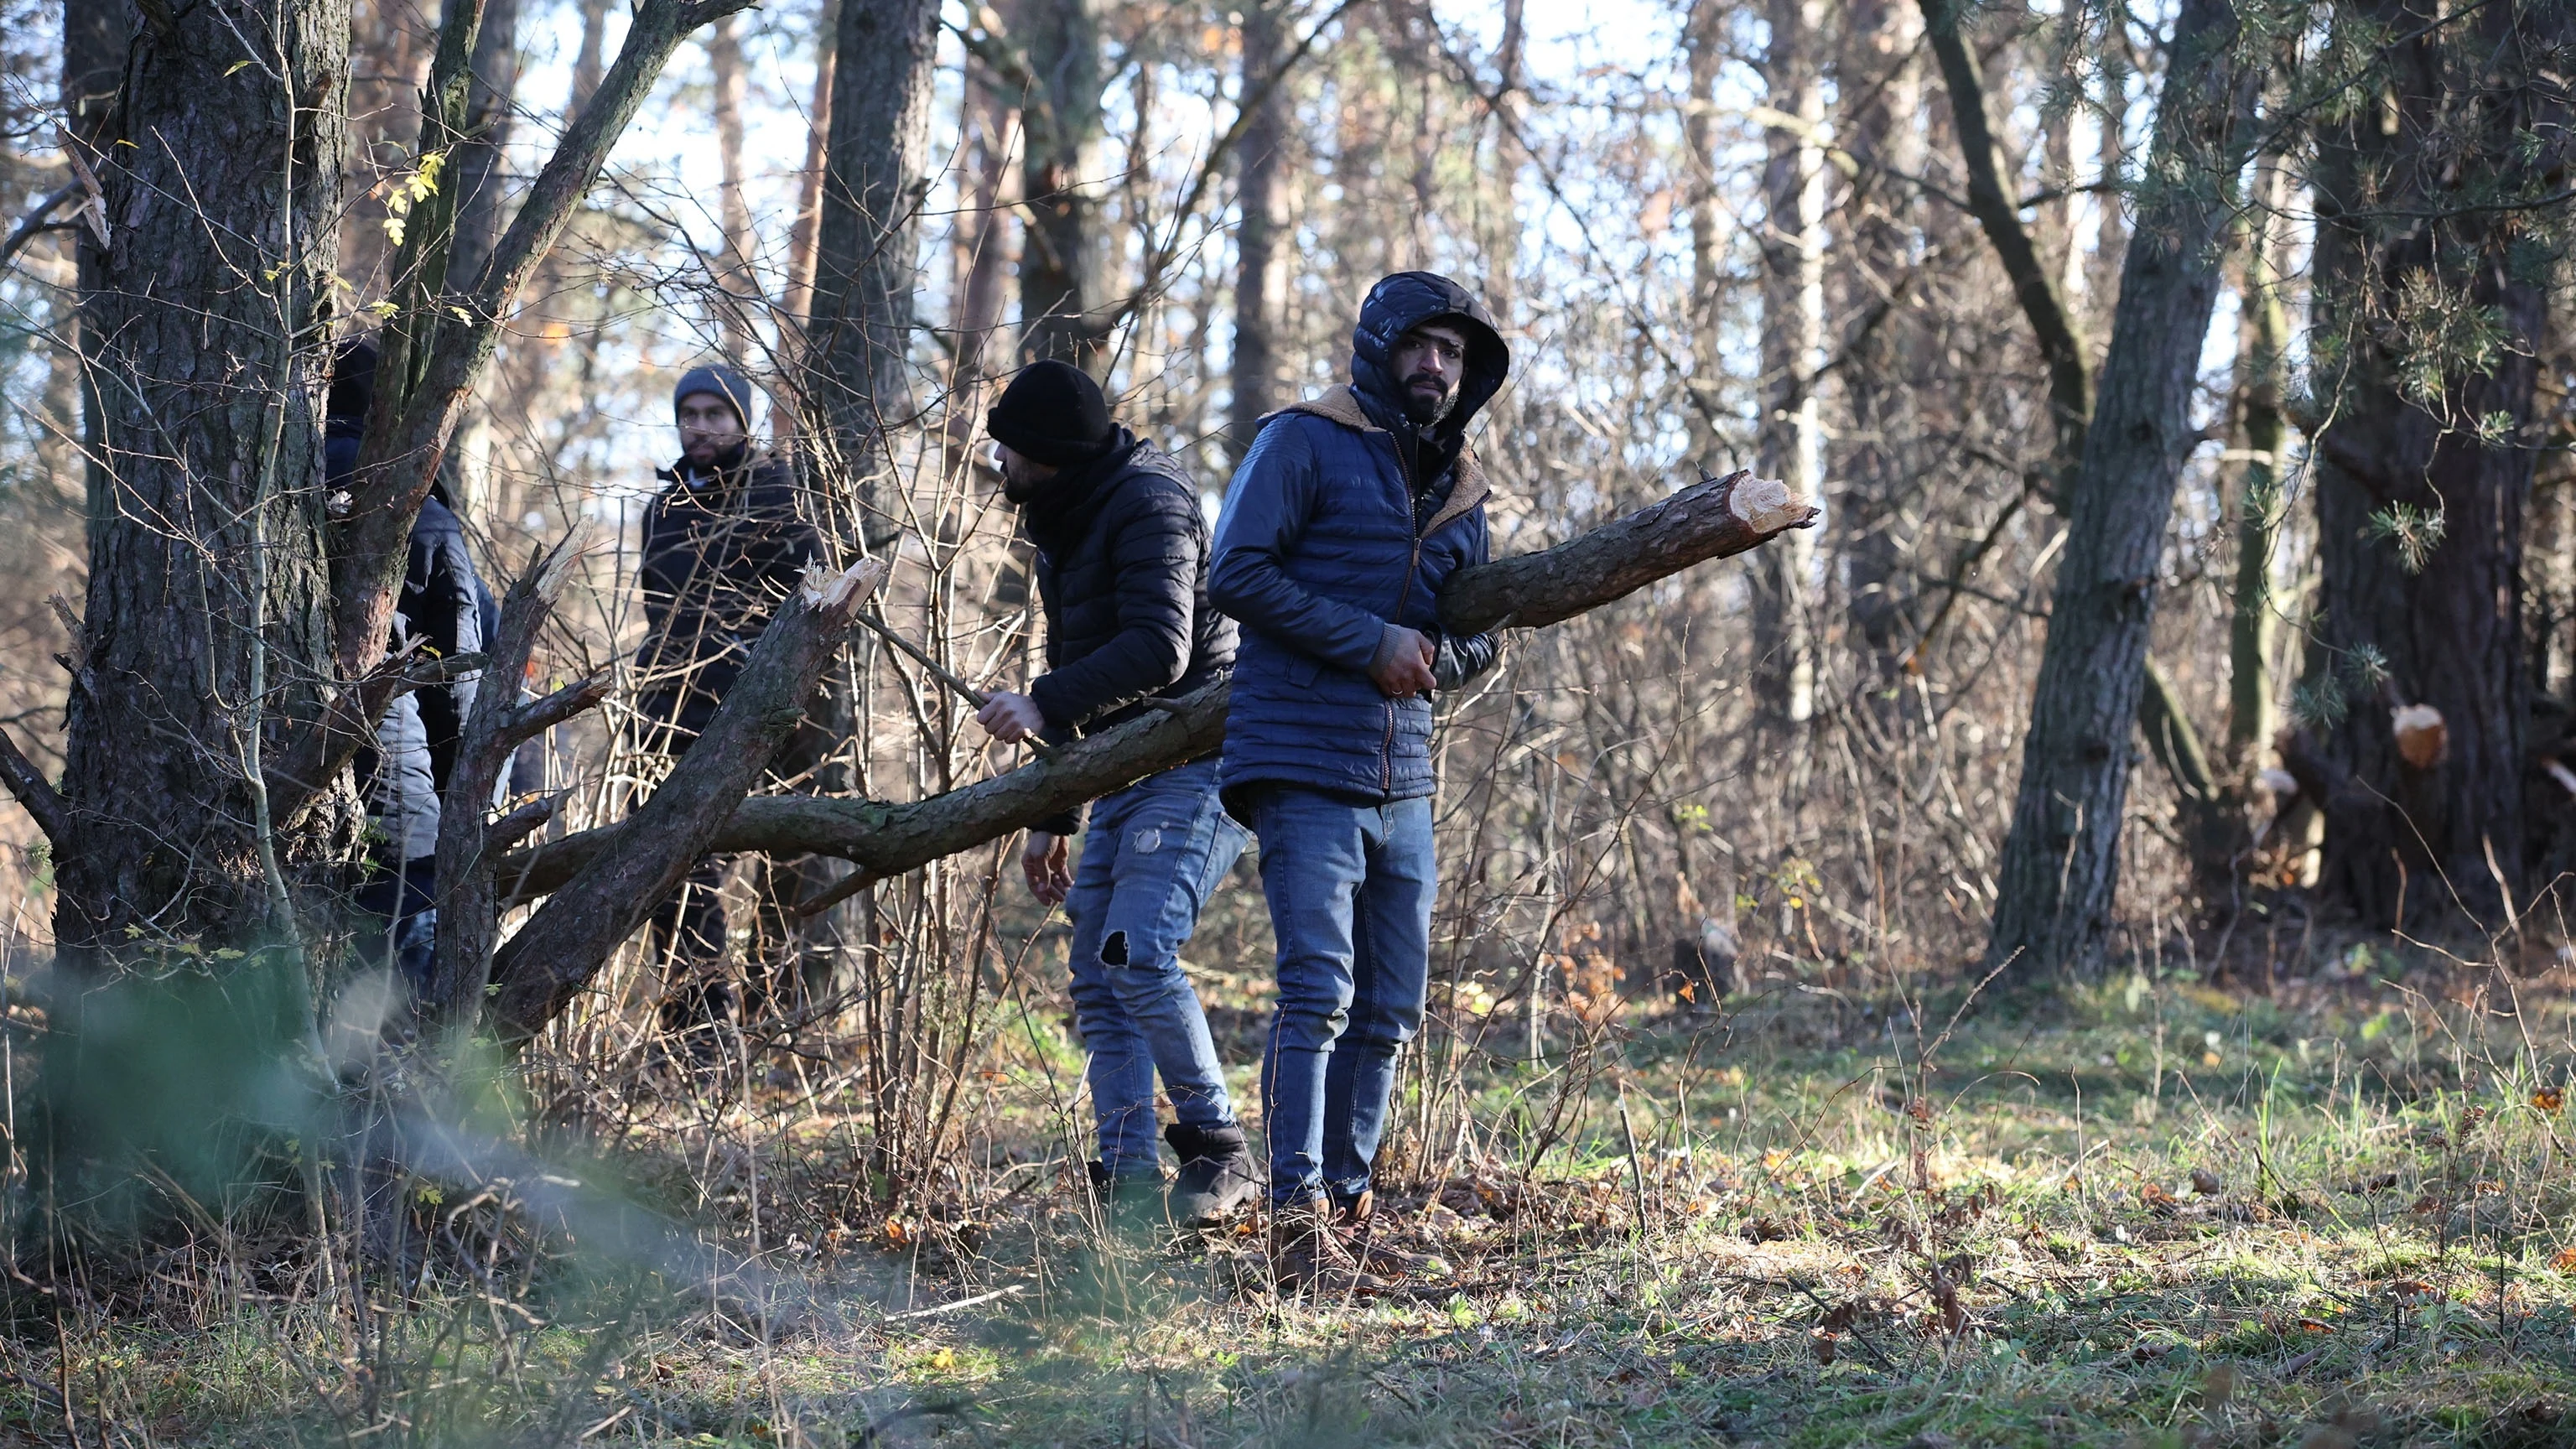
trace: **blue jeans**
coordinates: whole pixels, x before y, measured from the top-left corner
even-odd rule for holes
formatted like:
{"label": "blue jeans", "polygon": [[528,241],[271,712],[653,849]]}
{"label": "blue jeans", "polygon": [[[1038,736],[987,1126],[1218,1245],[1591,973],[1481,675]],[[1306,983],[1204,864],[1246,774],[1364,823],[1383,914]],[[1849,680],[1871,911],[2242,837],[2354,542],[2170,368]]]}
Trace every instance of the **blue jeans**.
{"label": "blue jeans", "polygon": [[1297,787],[1271,786],[1254,791],[1250,803],[1277,952],[1278,1000],[1264,1065],[1263,1084],[1273,1203],[1299,1202],[1325,1191],[1345,1200],[1365,1190],[1384,1127],[1398,1049],[1420,1029],[1427,985],[1431,914],[1437,876],[1428,796],[1378,805]]}
{"label": "blue jeans", "polygon": [[1214,760],[1169,770],[1102,799],[1093,806],[1066,909],[1073,925],[1070,965],[1078,1028],[1090,1056],[1087,1073],[1097,1117],[1102,1163],[1113,1176],[1159,1172],[1155,1079],[1158,1069],[1179,1121],[1194,1127],[1233,1126],[1235,1117],[1200,1000],[1179,965],[1179,952],[1193,934],[1204,901],[1245,849],[1247,835],[1218,805]]}

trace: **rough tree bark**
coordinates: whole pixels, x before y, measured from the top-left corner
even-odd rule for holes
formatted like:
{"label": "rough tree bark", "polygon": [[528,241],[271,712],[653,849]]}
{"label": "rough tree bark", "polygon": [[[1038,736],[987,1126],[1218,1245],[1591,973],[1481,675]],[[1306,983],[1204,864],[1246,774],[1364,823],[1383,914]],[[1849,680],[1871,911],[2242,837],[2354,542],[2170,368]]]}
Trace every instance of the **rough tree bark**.
{"label": "rough tree bark", "polygon": [[2012,824],[1997,874],[2000,890],[1987,959],[2025,981],[2090,959],[2107,931],[2152,614],[2176,480],[2195,439],[2188,408],[2215,298],[2230,194],[2265,69],[2240,55],[2238,22],[2227,0],[2184,0],[2174,26],[2170,65],[2159,103],[2151,166],[2169,181],[2146,207],[2128,249],[2098,409],[2090,420],[2067,508],[2068,544],[2058,571]]}
{"label": "rough tree bark", "polygon": [[906,358],[911,329],[918,235],[939,12],[936,0],[843,0],[838,20],[830,141],[821,200],[807,378],[803,379],[808,408],[822,424],[820,450],[853,480],[839,500],[858,514],[856,531],[871,548],[892,536],[891,522],[876,510],[873,480],[883,470],[885,430],[909,420],[915,408]]}
{"label": "rough tree bark", "polygon": [[[1049,759],[930,799],[905,805],[810,797],[754,797],[708,819],[697,849],[827,854],[851,861],[870,879],[885,879],[1020,829],[1152,774],[1215,752],[1222,739],[1228,691],[1221,684],[1134,723],[1057,749]],[[1552,623],[1601,605],[1696,563],[1742,553],[1814,518],[1814,510],[1774,482],[1736,477],[1697,484],[1617,522],[1549,550],[1462,571],[1442,598],[1443,625],[1461,631]],[[521,852],[500,864],[499,879],[505,899],[526,900],[569,888],[602,862],[629,858],[639,840],[671,832],[672,820],[638,818]],[[514,1030],[532,1032],[579,987],[573,963],[603,961],[617,940],[592,932],[578,952],[557,946],[522,954],[516,937],[504,959],[559,962],[547,992],[506,984],[503,994]],[[701,809],[722,798],[713,792],[699,796]]]}
{"label": "rough tree bark", "polygon": [[71,655],[68,757],[58,819],[56,938],[74,960],[152,942],[243,939],[290,927],[285,875],[332,857],[348,835],[346,814],[317,816],[295,831],[276,830],[263,764],[294,730],[319,718],[330,636],[314,393],[327,343],[346,132],[338,97],[347,80],[348,0],[291,0],[247,14],[213,6],[147,7],[127,55],[118,103],[95,152],[107,242],[84,230],[84,272],[96,279],[83,304],[96,429],[85,619]]}
{"label": "rough tree bark", "polygon": [[[2323,129],[2316,166],[2315,333],[2338,360],[2314,435],[2321,588],[2307,690],[2311,715],[2340,715],[2319,739],[2293,741],[2288,764],[2327,816],[2322,886],[2375,924],[2415,924],[2460,912],[2491,930],[2509,924],[2521,884],[2528,677],[2521,632],[2523,516],[2536,458],[2522,431],[2530,424],[2547,288],[2532,218],[2566,183],[2571,115],[2564,82],[2545,69],[2576,37],[2576,21],[2562,4],[2505,3],[2448,12],[2428,4],[2383,0],[2337,11],[2354,35],[2411,35],[2383,52],[2369,103]],[[2393,706],[2431,706],[2440,721],[2409,761],[2392,726]]]}
{"label": "rough tree bark", "polygon": [[[1227,442],[1230,459],[1238,465],[1257,432],[1259,419],[1275,409],[1280,386],[1274,333],[1282,273],[1276,268],[1278,183],[1287,131],[1285,98],[1273,92],[1255,108],[1239,142],[1237,257]],[[1249,0],[1243,12],[1239,94],[1249,99],[1256,85],[1279,66],[1281,27],[1274,0]]]}
{"label": "rough tree bark", "polygon": [[1093,188],[1100,179],[1086,173],[1103,125],[1098,23],[1093,0],[1019,0],[1011,9],[1012,38],[1020,47],[1029,82],[1022,103],[1025,150],[1023,189],[1028,224],[1020,267],[1023,351],[1029,358],[1060,358],[1097,375],[1107,366],[1107,277],[1094,215]]}

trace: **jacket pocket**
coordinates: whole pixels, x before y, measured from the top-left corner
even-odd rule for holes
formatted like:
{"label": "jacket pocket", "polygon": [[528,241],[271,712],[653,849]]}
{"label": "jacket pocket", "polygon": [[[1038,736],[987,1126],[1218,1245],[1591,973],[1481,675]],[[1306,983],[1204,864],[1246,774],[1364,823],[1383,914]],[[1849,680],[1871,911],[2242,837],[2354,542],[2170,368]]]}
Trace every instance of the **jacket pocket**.
{"label": "jacket pocket", "polygon": [[1283,675],[1291,689],[1301,694],[1314,694],[1327,666],[1311,656],[1300,653],[1291,655]]}

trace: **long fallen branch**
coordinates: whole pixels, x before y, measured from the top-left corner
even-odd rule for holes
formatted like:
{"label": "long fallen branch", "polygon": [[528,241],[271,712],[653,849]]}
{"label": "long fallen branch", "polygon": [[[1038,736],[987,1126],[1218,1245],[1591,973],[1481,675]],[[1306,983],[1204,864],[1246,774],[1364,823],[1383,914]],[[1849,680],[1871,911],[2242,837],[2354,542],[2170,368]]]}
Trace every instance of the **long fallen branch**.
{"label": "long fallen branch", "polygon": [[[925,800],[905,804],[767,795],[743,800],[705,847],[714,851],[829,855],[850,861],[871,878],[889,878],[1034,824],[1166,769],[1213,754],[1222,742],[1229,688],[1221,682],[1144,718],[1056,749],[1055,756]],[[1554,548],[1463,570],[1441,596],[1444,624],[1458,631],[1554,623],[1604,604],[1701,561],[1739,554],[1814,518],[1816,511],[1776,482],[1738,474],[1706,481]],[[520,902],[547,895],[596,861],[625,853],[640,833],[657,828],[641,817],[515,854],[502,863],[498,875],[505,897]]]}
{"label": "long fallen branch", "polygon": [[592,853],[494,957],[493,1024],[505,1042],[525,1042],[562,1011],[613,953],[681,882],[695,861],[714,846],[726,820],[803,719],[805,702],[888,569],[880,559],[863,559],[836,575],[817,565],[764,632],[710,723],[641,809],[622,827],[616,849]]}

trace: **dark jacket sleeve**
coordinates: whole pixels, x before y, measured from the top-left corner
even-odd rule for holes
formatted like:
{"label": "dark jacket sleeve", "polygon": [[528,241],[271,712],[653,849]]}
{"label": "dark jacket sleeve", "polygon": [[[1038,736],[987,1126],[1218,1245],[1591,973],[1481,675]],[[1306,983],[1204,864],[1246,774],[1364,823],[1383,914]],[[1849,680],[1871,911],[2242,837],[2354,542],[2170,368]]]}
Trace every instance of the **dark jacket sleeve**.
{"label": "dark jacket sleeve", "polygon": [[1293,416],[1263,428],[1233,479],[1216,529],[1210,572],[1210,600],[1217,608],[1274,641],[1351,672],[1366,672],[1377,652],[1386,621],[1356,606],[1319,596],[1286,575],[1284,564],[1320,504],[1323,487],[1308,426]]}
{"label": "dark jacket sleeve", "polygon": [[1194,501],[1158,480],[1130,484],[1107,504],[1115,513],[1108,550],[1115,576],[1116,633],[1098,648],[1034,681],[1029,692],[1053,729],[1072,729],[1107,711],[1170,686],[1187,672],[1192,650],[1196,582],[1203,527]]}
{"label": "dark jacket sleeve", "polygon": [[[1440,691],[1456,690],[1487,671],[1501,658],[1501,635],[1490,631],[1471,635],[1454,635],[1442,632],[1435,635],[1434,688]],[[1473,534],[1467,549],[1467,565],[1472,566],[1490,561],[1490,536],[1481,506],[1471,515]]]}

